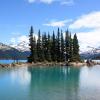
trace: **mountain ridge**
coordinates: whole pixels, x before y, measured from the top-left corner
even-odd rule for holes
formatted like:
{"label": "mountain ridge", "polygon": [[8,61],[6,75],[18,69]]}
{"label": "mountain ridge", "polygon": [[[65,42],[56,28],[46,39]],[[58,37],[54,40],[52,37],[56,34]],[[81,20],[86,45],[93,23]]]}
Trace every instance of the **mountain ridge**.
{"label": "mountain ridge", "polygon": [[27,59],[28,55],[29,55],[29,51],[22,51],[15,48],[9,45],[6,45],[2,43],[0,43],[0,59]]}

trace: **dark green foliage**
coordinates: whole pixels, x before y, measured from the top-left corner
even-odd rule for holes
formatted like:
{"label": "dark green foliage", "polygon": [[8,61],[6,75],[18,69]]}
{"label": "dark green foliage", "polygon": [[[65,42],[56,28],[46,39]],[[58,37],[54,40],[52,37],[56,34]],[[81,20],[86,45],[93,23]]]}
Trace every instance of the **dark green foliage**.
{"label": "dark green foliage", "polygon": [[60,31],[58,27],[57,36],[56,42],[57,46],[56,50],[57,56],[57,62],[60,62],[61,58],[61,53],[60,55],[61,51],[60,53],[60,46],[61,48],[60,43]]}
{"label": "dark green foliage", "polygon": [[51,59],[51,39],[49,34],[48,32],[48,36],[47,47],[47,56],[48,54],[47,61],[49,61],[50,63]]}
{"label": "dark green foliage", "polygon": [[36,39],[34,35],[33,42],[34,47],[33,52],[34,53],[33,60],[35,62],[37,62],[38,57],[37,54],[37,48]]}
{"label": "dark green foliage", "polygon": [[42,49],[43,47],[42,51],[43,49],[44,60],[47,60],[47,37],[45,32],[42,36]]}
{"label": "dark green foliage", "polygon": [[42,45],[42,41],[40,29],[38,33],[37,48],[37,52],[38,60],[40,62],[44,61],[44,53],[42,47],[43,49]]}
{"label": "dark green foliage", "polygon": [[65,61],[65,52],[64,54],[65,50],[64,41],[62,29],[61,32],[61,62]]}
{"label": "dark green foliage", "polygon": [[67,61],[67,62],[71,61],[69,62],[74,61],[79,61],[80,59],[79,53],[79,49],[78,40],[76,34],[75,34],[73,39],[72,40],[71,33],[67,30],[65,33],[65,38],[64,38],[62,30],[61,30],[58,28],[56,37],[55,34],[54,30],[53,33],[52,37],[48,31],[48,35],[45,34],[47,33],[45,33],[41,35],[41,33],[39,29],[38,35],[38,39],[36,40],[34,36],[33,38],[33,28],[31,27],[29,38],[29,40],[30,44],[29,42],[30,50],[31,52],[29,57],[28,58],[28,62],[32,63],[33,62],[42,62],[46,61],[51,62],[51,61],[56,62],[56,61],[58,62],[62,62]]}
{"label": "dark green foliage", "polygon": [[31,52],[29,57],[28,58],[28,62],[30,63],[34,62],[34,55],[35,57],[34,52],[34,46],[35,42],[33,38],[33,32],[34,34],[33,29],[33,27],[31,26],[29,38],[29,40],[30,44],[29,42],[30,50]]}
{"label": "dark green foliage", "polygon": [[70,40],[69,33],[68,29],[65,33],[65,47],[66,57],[66,61],[69,61],[69,58],[70,54],[69,56],[70,48]]}
{"label": "dark green foliage", "polygon": [[69,60],[70,62],[73,61],[73,40],[71,36],[71,32],[70,34],[69,41]]}
{"label": "dark green foliage", "polygon": [[56,51],[56,40],[54,31],[53,30],[53,35],[51,41],[51,57],[52,61],[56,61],[57,60]]}
{"label": "dark green foliage", "polygon": [[79,50],[79,46],[77,36],[75,33],[73,40],[73,60],[76,61],[80,61]]}

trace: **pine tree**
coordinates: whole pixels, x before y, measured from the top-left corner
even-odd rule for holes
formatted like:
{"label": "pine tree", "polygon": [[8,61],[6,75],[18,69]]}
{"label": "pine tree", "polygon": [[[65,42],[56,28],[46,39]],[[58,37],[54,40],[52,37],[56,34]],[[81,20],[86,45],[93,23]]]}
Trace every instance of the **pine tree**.
{"label": "pine tree", "polygon": [[69,53],[70,49],[69,40],[69,33],[68,29],[65,33],[66,37],[65,35],[65,45],[66,57],[66,61],[69,61]]}
{"label": "pine tree", "polygon": [[34,51],[33,59],[34,57],[34,62],[37,62],[38,59],[37,54],[37,45],[35,35],[33,39],[34,43],[33,41],[34,48],[33,53]]}
{"label": "pine tree", "polygon": [[69,54],[69,61],[72,62],[73,60],[73,40],[71,36],[71,32],[70,34],[69,41],[69,51],[70,49]]}
{"label": "pine tree", "polygon": [[79,50],[79,46],[77,36],[75,33],[73,40],[73,60],[76,61],[80,61]]}
{"label": "pine tree", "polygon": [[44,61],[45,59],[44,51],[43,44],[43,34],[41,38],[42,39],[41,42],[41,61]]}
{"label": "pine tree", "polygon": [[47,45],[47,55],[48,55],[47,59],[50,63],[51,59],[51,39],[49,34],[48,32],[48,36]]}
{"label": "pine tree", "polygon": [[48,46],[48,39],[46,33],[44,33],[42,37],[42,42],[44,54],[44,60],[47,61],[48,59],[48,54],[47,56],[48,52],[48,48],[47,50]]}
{"label": "pine tree", "polygon": [[51,57],[52,61],[56,62],[55,61],[57,60],[56,51],[56,43],[55,32],[53,31],[52,41],[51,39],[52,43],[51,44]]}
{"label": "pine tree", "polygon": [[62,29],[61,31],[61,61],[63,62],[65,59],[65,54],[64,51],[65,53],[64,48],[64,39]]}
{"label": "pine tree", "polygon": [[34,63],[38,61],[39,62],[47,61],[49,62],[53,61],[62,62],[66,60],[67,62],[71,61],[69,62],[74,61],[80,61],[79,48],[79,46],[77,37],[76,33],[73,38],[72,40],[71,33],[69,35],[69,33],[68,29],[65,33],[65,38],[64,40],[62,29],[60,33],[60,30],[58,27],[57,35],[55,37],[55,33],[53,30],[53,34],[54,35],[50,36],[49,32],[47,37],[46,33],[42,34],[42,35],[41,37],[41,33],[39,29],[38,35],[38,39],[37,42],[35,37],[33,37],[34,30],[33,32],[33,27],[31,26],[29,38],[30,54],[30,56],[28,58],[28,62],[30,63],[34,62]]}
{"label": "pine tree", "polygon": [[37,51],[38,61],[41,62],[44,60],[44,55],[42,49],[42,42],[41,33],[39,29],[38,35],[37,46]]}
{"label": "pine tree", "polygon": [[60,49],[60,30],[58,27],[57,36],[56,42],[57,44],[56,50],[57,62],[60,62],[61,57],[60,54],[61,56],[60,52],[61,54]]}
{"label": "pine tree", "polygon": [[28,62],[31,63],[35,61],[34,55],[35,51],[34,53],[34,47],[35,41],[33,39],[33,35],[34,31],[33,33],[33,27],[31,26],[29,38],[29,42],[30,50],[30,56],[28,58]]}

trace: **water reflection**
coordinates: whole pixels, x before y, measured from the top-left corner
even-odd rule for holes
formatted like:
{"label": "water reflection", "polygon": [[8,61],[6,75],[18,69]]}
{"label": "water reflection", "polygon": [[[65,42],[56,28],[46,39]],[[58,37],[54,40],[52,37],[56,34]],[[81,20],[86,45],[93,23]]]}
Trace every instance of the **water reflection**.
{"label": "water reflection", "polygon": [[71,76],[72,72],[72,70],[70,75],[70,68],[68,67],[61,67],[57,68],[55,67],[53,68],[28,68],[28,70],[31,74],[31,80],[33,83],[34,85],[35,82],[38,83],[40,82],[41,84],[44,83],[48,83],[48,85],[50,83],[50,85],[52,84],[49,82],[53,82],[51,83],[54,84],[58,84],[62,83],[62,82],[67,80],[67,78]]}
{"label": "water reflection", "polygon": [[30,72],[29,72],[27,67],[23,67],[21,68],[13,69],[11,72],[11,79],[13,83],[17,83],[16,82],[22,85],[28,85],[29,84],[31,80],[31,76]]}
{"label": "water reflection", "polygon": [[[28,69],[31,74],[31,80],[30,89],[30,93],[34,100],[61,100],[72,100],[73,97],[74,100],[78,100],[78,95],[77,97],[78,89],[78,85],[79,81],[78,83],[79,77],[79,69],[77,69],[66,67],[55,67],[51,68],[39,68],[41,69],[35,68],[30,68]],[[45,99],[44,98],[45,96]]]}
{"label": "water reflection", "polygon": [[79,82],[79,91],[78,91],[80,99],[85,100],[99,100],[100,96],[99,93],[100,95],[100,66],[95,66],[91,68],[85,67],[81,68]]}
{"label": "water reflection", "polygon": [[4,70],[2,69],[0,72],[0,100],[8,100],[9,97],[9,100],[15,100],[16,97],[16,100],[99,100],[100,96],[100,66],[95,66],[90,68],[86,67],[79,68],[59,67],[49,67],[37,68],[39,67],[33,68],[31,67],[15,68]]}
{"label": "water reflection", "polygon": [[63,66],[62,71],[65,76],[69,74],[70,74],[70,67],[64,67]]}
{"label": "water reflection", "polygon": [[85,67],[81,68],[80,77],[80,87],[82,87],[86,88],[84,87],[89,88],[100,88],[100,66],[96,66],[91,68]]}

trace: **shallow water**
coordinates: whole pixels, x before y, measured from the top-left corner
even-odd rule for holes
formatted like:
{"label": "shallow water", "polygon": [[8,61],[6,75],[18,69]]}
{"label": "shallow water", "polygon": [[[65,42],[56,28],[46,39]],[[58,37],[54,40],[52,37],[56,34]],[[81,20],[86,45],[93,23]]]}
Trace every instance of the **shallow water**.
{"label": "shallow water", "polygon": [[89,68],[87,67],[78,68],[58,67],[53,67],[47,68],[49,67],[39,68],[34,68],[28,67],[16,68],[4,69],[0,69],[0,100],[100,100],[100,66],[96,66],[94,67]]}
{"label": "shallow water", "polygon": [[[0,64],[10,64],[16,62],[13,60],[0,60]],[[27,60],[18,60],[18,62],[27,62]]]}

